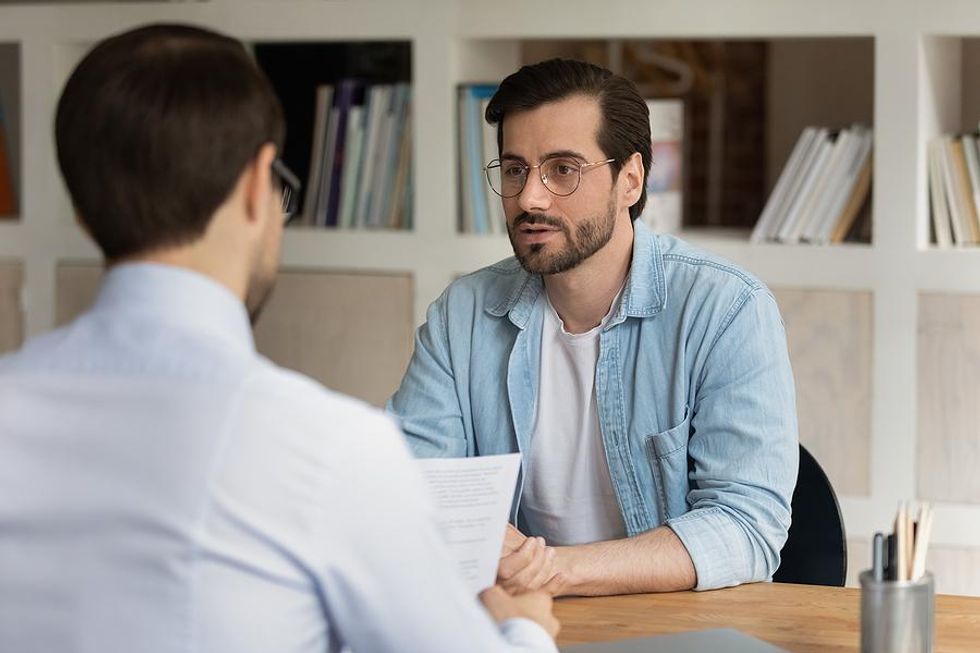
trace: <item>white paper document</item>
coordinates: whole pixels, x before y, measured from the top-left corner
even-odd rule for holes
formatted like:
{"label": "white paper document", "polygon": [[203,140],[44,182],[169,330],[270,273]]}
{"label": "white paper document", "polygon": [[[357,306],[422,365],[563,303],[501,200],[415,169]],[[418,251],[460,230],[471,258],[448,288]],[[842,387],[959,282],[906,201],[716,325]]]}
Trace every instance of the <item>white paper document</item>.
{"label": "white paper document", "polygon": [[419,463],[436,505],[438,524],[466,583],[476,593],[494,584],[510,507],[512,503],[520,460],[519,454],[480,457],[420,459]]}

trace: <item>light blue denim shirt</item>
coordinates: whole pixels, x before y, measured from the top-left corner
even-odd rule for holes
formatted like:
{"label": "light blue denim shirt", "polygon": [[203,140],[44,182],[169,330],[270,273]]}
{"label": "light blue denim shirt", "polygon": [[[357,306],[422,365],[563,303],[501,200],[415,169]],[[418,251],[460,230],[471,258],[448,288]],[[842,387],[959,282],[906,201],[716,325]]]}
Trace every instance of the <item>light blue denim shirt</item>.
{"label": "light blue denim shirt", "polygon": [[[636,221],[630,274],[612,318],[601,333],[595,385],[600,424],[610,474],[628,535],[632,536],[666,524],[680,537],[694,561],[699,591],[767,579],[776,571],[790,521],[790,503],[798,468],[798,439],[793,380],[782,322],[773,296],[759,280],[730,263],[670,236],[656,235]],[[523,452],[522,474],[511,517],[517,521],[523,480],[533,473],[528,455],[536,405],[545,296],[542,277],[525,272],[513,257],[457,280],[430,306],[425,324],[417,331],[414,354],[400,388],[388,403],[388,410],[399,419],[417,457],[454,457]]]}

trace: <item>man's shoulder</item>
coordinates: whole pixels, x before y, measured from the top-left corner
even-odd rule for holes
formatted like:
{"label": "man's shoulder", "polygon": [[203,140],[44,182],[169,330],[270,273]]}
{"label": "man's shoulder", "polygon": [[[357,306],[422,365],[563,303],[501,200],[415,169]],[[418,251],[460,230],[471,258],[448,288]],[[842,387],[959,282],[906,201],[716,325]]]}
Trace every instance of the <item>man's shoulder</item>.
{"label": "man's shoulder", "polygon": [[718,255],[691,244],[675,236],[662,234],[657,236],[664,264],[669,291],[678,286],[702,285],[716,289],[727,289],[737,292],[751,293],[758,290],[767,291],[765,284],[757,277],[740,266]]}
{"label": "man's shoulder", "polygon": [[488,309],[502,311],[516,301],[532,276],[526,272],[513,255],[497,262],[456,278],[445,290],[439,301],[448,304],[456,304],[465,303]]}
{"label": "man's shoulder", "polygon": [[259,356],[246,385],[245,391],[251,401],[262,398],[268,407],[275,411],[318,420],[326,418],[335,423],[354,421],[377,425],[388,420],[381,411],[364,401],[331,389],[312,378],[299,372],[282,367],[263,357]]}

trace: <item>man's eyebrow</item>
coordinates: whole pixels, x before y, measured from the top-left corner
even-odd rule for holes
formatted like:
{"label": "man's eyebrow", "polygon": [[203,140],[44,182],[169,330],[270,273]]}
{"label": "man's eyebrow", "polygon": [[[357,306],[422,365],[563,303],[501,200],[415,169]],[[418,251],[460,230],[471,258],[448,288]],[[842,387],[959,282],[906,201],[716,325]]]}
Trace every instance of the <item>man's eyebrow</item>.
{"label": "man's eyebrow", "polygon": [[[585,162],[588,159],[584,155],[576,151],[570,150],[557,150],[546,153],[541,160],[563,157],[566,158],[574,158]],[[503,152],[500,157],[501,160],[515,160],[525,164],[527,164],[526,159],[510,152]]]}
{"label": "man's eyebrow", "polygon": [[526,160],[522,157],[512,153],[504,151],[500,156],[501,161],[505,160],[518,161],[526,165]]}
{"label": "man's eyebrow", "polygon": [[546,159],[563,157],[564,158],[573,158],[585,161],[588,159],[582,154],[572,150],[557,150],[545,154],[542,160]]}

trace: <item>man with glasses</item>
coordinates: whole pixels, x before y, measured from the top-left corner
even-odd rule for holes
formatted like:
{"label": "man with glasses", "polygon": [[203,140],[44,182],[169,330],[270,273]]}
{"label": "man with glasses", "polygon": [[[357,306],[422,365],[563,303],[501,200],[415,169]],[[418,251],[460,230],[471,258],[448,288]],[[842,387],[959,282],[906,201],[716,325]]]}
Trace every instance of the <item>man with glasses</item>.
{"label": "man with glasses", "polygon": [[504,587],[515,591],[543,587],[554,594],[588,595],[712,588],[771,578],[789,527],[798,456],[793,383],[781,320],[773,297],[762,283],[737,267],[670,236],[653,234],[638,218],[645,202],[645,180],[652,162],[648,107],[632,83],[599,67],[575,61],[553,60],[524,67],[504,80],[486,110],[486,119],[497,126],[499,157],[487,166],[487,180],[501,198],[515,256],[457,280],[433,303],[416,337],[414,354],[401,385],[389,403],[418,456],[466,456],[521,452],[522,472],[498,576]]}
{"label": "man with glasses", "polygon": [[74,70],[57,105],[57,156],[80,223],[102,249],[108,270],[94,306],[77,320],[0,360],[0,650],[14,652],[317,652],[346,650],[388,652],[555,652],[551,597],[543,592],[513,598],[497,587],[475,597],[464,585],[436,528],[432,504],[400,432],[386,415],[274,365],[255,352],[250,326],[275,280],[284,223],[294,212],[300,183],[275,156],[285,135],[281,109],[269,84],[239,42],[199,28],[165,25],[128,31],[98,44]]}

